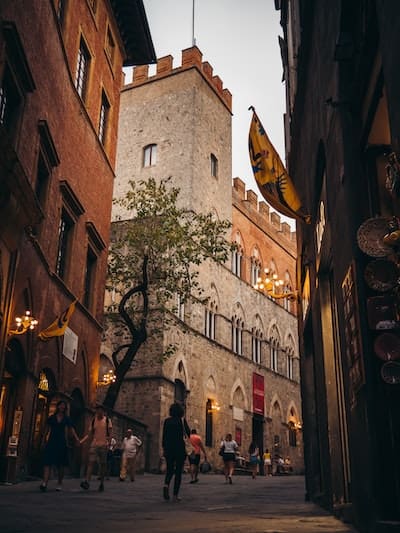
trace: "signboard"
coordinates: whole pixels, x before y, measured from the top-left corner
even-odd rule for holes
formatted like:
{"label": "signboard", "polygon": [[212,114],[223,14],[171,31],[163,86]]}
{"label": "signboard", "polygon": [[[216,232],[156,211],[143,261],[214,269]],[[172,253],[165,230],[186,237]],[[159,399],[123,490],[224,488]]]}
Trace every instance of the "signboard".
{"label": "signboard", "polygon": [[256,373],[253,373],[253,413],[261,415],[264,415],[264,376],[260,375]]}
{"label": "signboard", "polygon": [[74,364],[76,364],[77,355],[78,341],[78,337],[71,329],[67,327],[64,334],[63,351],[63,355],[68,359]]}

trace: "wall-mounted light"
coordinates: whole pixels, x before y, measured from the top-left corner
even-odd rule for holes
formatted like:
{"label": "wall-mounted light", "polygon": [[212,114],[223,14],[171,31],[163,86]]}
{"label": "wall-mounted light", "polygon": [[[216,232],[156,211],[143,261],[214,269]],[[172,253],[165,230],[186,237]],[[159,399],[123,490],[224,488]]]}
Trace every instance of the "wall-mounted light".
{"label": "wall-mounted light", "polygon": [[23,334],[29,330],[34,330],[38,322],[31,314],[31,313],[28,309],[23,316],[15,318],[15,329],[10,329],[8,333],[11,335],[18,335]]}
{"label": "wall-mounted light", "polygon": [[260,291],[275,299],[281,299],[283,298],[294,299],[298,296],[296,291],[289,291],[284,281],[278,277],[277,273],[271,272],[268,268],[264,268],[264,277],[257,278],[257,282],[254,286],[255,289]]}
{"label": "wall-mounted light", "polygon": [[220,407],[218,403],[216,402],[212,402],[210,407],[209,410],[210,413],[214,412],[218,412],[220,409]]}
{"label": "wall-mounted light", "polygon": [[116,377],[112,368],[106,373],[104,374],[102,380],[97,382],[97,385],[100,386],[107,386],[116,381]]}

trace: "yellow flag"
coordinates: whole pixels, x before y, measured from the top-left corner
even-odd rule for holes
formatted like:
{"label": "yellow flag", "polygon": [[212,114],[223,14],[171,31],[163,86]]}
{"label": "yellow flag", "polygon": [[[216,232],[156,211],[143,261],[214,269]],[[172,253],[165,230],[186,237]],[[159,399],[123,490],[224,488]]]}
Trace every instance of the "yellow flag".
{"label": "yellow flag", "polygon": [[275,209],[281,213],[291,218],[299,218],[310,224],[311,216],[300,213],[301,207],[301,203],[292,181],[287,172],[277,152],[268,137],[257,115],[253,108],[253,115],[250,127],[249,136],[249,154],[254,176],[260,191],[267,202]]}
{"label": "yellow flag", "polygon": [[74,312],[77,299],[69,305],[69,306],[56,320],[45,329],[38,334],[39,339],[45,341],[53,337],[60,336],[64,335],[66,329],[68,325],[70,318]]}

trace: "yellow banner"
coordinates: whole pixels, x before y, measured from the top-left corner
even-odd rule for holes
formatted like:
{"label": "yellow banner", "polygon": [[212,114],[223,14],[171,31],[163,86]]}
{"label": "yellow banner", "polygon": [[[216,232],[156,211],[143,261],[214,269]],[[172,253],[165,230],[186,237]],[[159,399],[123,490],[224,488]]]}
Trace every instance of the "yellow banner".
{"label": "yellow banner", "polygon": [[282,214],[292,218],[298,218],[308,223],[311,221],[311,217],[300,212],[302,205],[295,188],[277,152],[268,137],[254,109],[250,127],[249,136],[249,154],[254,176],[260,191],[262,195],[271,206]]}
{"label": "yellow banner", "polygon": [[74,311],[77,300],[76,300],[70,304],[70,305],[56,320],[45,329],[38,334],[39,339],[44,341],[49,339],[53,337],[60,336],[64,335],[66,329],[68,325],[70,319]]}

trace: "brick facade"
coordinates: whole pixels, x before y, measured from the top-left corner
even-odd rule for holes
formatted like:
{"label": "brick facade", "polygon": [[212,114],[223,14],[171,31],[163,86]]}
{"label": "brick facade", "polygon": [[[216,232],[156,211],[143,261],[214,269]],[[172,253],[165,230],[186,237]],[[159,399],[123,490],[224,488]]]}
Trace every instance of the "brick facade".
{"label": "brick facade", "polygon": [[[113,187],[120,91],[123,77],[122,66],[127,57],[126,43],[116,15],[121,3],[78,1],[36,1],[2,2],[0,9],[0,78],[1,96],[0,141],[1,205],[11,214],[9,221],[19,220],[17,237],[10,238],[13,228],[2,219],[0,229],[0,303],[0,374],[1,378],[0,435],[0,477],[16,478],[41,473],[40,451],[48,413],[60,397],[71,401],[71,415],[79,433],[83,433],[86,411],[95,401],[102,330],[103,304]],[[68,325],[78,340],[71,359],[63,354],[63,336],[54,337],[45,342],[38,339],[37,333],[51,324],[74,300],[78,303]],[[17,335],[6,334],[14,325],[14,318],[27,310],[39,321],[36,331]],[[7,458],[9,436],[18,437],[17,459]],[[79,451],[72,462],[79,472]],[[21,420],[17,435],[14,431],[16,419]]]}

